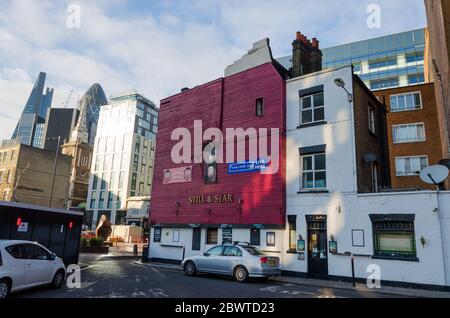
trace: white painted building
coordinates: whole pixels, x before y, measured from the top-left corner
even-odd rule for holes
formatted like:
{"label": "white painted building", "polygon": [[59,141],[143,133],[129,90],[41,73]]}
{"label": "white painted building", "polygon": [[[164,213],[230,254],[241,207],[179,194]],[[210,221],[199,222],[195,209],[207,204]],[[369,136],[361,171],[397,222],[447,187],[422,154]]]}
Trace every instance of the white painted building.
{"label": "white painted building", "polygon": [[[88,202],[87,211],[92,221],[91,225],[94,229],[100,217],[104,214],[117,223],[123,222],[125,217],[128,197],[146,196],[151,192],[153,173],[156,135],[158,127],[158,108],[149,100],[134,91],[115,96],[110,99],[111,104],[101,107],[94,149],[88,195]],[[112,216],[114,210],[118,211],[116,216]]]}
{"label": "white painted building", "polygon": [[[288,80],[287,85],[287,224],[283,239],[282,265],[284,270],[292,274],[328,277],[348,278],[352,276],[351,259],[355,260],[355,277],[365,279],[380,269],[381,281],[389,281],[430,285],[450,285],[450,192],[437,193],[432,191],[377,193],[383,184],[381,180],[382,170],[389,168],[379,163],[382,155],[368,145],[381,135],[371,113],[374,101],[369,91],[364,98],[363,89],[349,66],[315,73]],[[336,78],[344,81],[346,91],[335,83]],[[365,172],[366,164],[370,165],[371,175]],[[316,99],[317,104],[311,102],[308,98]],[[375,115],[375,121],[384,119]],[[366,135],[368,129],[374,136]],[[366,115],[360,112],[369,109]],[[323,94],[317,98],[314,94]],[[313,114],[311,121],[310,108]]]}

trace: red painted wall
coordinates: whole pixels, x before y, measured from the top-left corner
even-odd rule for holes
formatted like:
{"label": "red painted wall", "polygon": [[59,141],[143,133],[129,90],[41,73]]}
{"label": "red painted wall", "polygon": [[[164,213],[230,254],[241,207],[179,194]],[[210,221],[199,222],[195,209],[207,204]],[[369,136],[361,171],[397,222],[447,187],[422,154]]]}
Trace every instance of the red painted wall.
{"label": "red painted wall", "polygon": [[[244,225],[259,224],[284,226],[285,222],[285,145],[284,141],[285,129],[285,81],[270,62],[232,76],[210,82],[161,101],[151,207],[151,224],[223,224]],[[187,166],[191,164],[173,164],[171,157],[171,149],[177,142],[171,140],[172,131],[179,127],[189,128],[193,137],[194,120],[203,120],[203,131],[210,127],[221,128],[225,134],[225,128],[269,128],[280,128],[280,167],[278,173],[273,175],[264,175],[257,172],[241,174],[228,175],[228,164],[218,164],[217,184],[205,185],[203,177],[203,164],[193,164],[193,181],[189,183],[163,184],[163,173],[165,169]],[[189,196],[216,194],[233,194],[234,202],[227,204],[212,204],[190,205]],[[255,103],[257,98],[264,98],[264,117],[255,117]],[[242,205],[238,203],[242,198]],[[248,154],[248,142],[246,148]],[[180,203],[178,208],[176,202]]]}

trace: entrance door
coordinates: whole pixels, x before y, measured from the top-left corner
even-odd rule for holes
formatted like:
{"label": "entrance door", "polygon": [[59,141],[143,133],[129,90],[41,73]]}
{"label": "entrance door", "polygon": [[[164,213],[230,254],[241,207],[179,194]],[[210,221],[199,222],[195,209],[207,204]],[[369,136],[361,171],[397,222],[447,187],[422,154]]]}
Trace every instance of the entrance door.
{"label": "entrance door", "polygon": [[315,276],[324,276],[328,275],[327,243],[326,223],[322,222],[314,222],[312,223],[308,223],[308,274]]}
{"label": "entrance door", "polygon": [[193,251],[200,251],[201,249],[201,228],[193,228],[192,248]]}

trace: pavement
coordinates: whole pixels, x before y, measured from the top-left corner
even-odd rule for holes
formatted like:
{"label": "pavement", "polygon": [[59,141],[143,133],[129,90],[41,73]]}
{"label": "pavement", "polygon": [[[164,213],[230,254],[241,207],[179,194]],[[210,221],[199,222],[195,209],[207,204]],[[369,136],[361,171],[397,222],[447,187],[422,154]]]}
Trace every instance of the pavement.
{"label": "pavement", "polygon": [[[431,290],[411,288],[394,287],[390,286],[382,285],[380,289],[370,289],[364,284],[357,283],[355,287],[350,282],[304,278],[285,276],[270,278],[269,281],[273,282],[297,285],[302,286],[310,286],[355,291],[363,293],[373,293],[404,297],[435,298],[450,298],[450,292],[446,292]],[[134,263],[144,266],[179,271],[184,271],[180,265],[155,262],[142,263],[141,261],[137,261]]]}

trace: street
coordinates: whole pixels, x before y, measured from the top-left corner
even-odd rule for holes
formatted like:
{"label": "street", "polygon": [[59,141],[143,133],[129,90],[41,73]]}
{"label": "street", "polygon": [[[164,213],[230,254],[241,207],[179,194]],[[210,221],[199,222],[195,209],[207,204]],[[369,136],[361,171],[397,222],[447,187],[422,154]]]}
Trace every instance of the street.
{"label": "street", "polygon": [[129,259],[110,259],[106,260],[91,260],[86,268],[82,269],[81,276],[81,289],[68,289],[66,286],[59,290],[54,290],[43,287],[25,291],[12,295],[11,298],[379,298],[394,297],[393,295],[333,288],[288,284],[270,281],[253,280],[244,284],[235,282],[230,278],[205,275],[199,275],[195,277],[188,277],[181,271],[151,267],[139,264]]}

